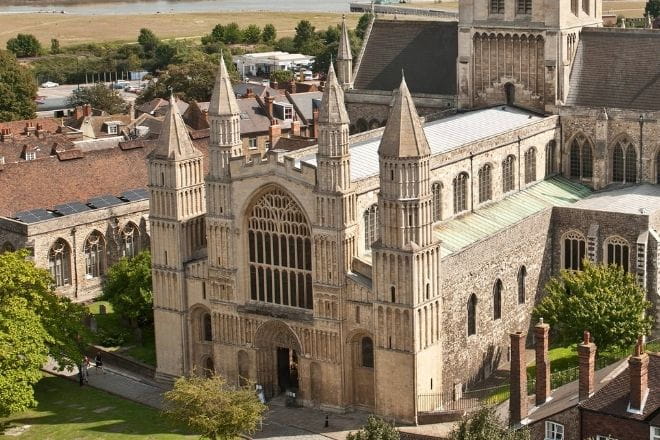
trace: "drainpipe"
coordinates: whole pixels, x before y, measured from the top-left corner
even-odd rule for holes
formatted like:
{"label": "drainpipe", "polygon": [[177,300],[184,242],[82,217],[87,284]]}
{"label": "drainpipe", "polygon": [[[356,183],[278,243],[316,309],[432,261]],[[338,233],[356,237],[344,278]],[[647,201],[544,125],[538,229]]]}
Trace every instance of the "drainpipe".
{"label": "drainpipe", "polygon": [[639,166],[639,174],[637,179],[638,183],[643,181],[643,159],[642,161],[643,155],[643,132],[644,118],[644,114],[639,115],[640,135],[640,143]]}
{"label": "drainpipe", "polygon": [[78,279],[77,256],[76,230],[76,226],[71,229],[72,240],[73,268],[73,276],[75,281],[74,288],[74,295],[77,300],[78,296],[79,284]]}

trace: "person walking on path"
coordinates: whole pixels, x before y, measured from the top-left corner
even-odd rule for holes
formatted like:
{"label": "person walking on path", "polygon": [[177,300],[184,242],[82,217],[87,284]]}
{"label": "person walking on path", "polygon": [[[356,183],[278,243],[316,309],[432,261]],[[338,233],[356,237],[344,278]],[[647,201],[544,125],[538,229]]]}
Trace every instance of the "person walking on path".
{"label": "person walking on path", "polygon": [[78,365],[78,375],[79,385],[82,387],[84,384],[84,377],[83,368],[84,364],[82,363]]}
{"label": "person walking on path", "polygon": [[91,363],[88,356],[85,356],[83,360],[82,367],[82,371],[83,379],[84,383],[89,383],[89,369],[91,365]]}
{"label": "person walking on path", "polygon": [[105,374],[105,371],[103,367],[103,362],[101,352],[98,352],[95,358],[95,364],[97,372],[97,374],[99,370],[103,373]]}

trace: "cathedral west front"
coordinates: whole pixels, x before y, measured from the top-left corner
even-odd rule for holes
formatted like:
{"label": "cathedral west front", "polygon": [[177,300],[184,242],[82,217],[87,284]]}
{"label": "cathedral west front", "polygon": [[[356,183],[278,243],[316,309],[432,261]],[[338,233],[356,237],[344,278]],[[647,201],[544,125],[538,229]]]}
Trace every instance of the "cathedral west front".
{"label": "cathedral west front", "polygon": [[[447,99],[419,93],[404,67],[386,101],[357,102],[372,92],[356,90],[364,63],[352,68],[352,54],[341,44],[336,69],[329,70],[318,117],[318,145],[290,152],[275,150],[248,160],[242,154],[239,109],[225,65],[221,61],[208,112],[211,135],[207,157],[194,147],[176,105],[171,105],[156,147],[149,158],[150,221],[158,375],[164,381],[185,374],[217,371],[237,385],[252,382],[262,386],[267,400],[289,391],[304,405],[339,410],[361,409],[406,422],[416,422],[420,415],[438,410],[443,398],[488,377],[501,363],[509,362],[508,333],[529,329],[531,311],[543,293],[544,284],[561,270],[580,270],[583,259],[620,265],[637,277],[657,305],[660,193],[657,183],[660,142],[657,101],[590,103],[589,84],[573,86],[571,71],[589,72],[588,57],[612,31],[597,29],[600,0],[581,2],[575,15],[570,1],[515,0],[462,1],[454,58],[456,111],[434,119],[432,109],[446,107]],[[362,111],[387,116],[369,131],[356,130],[353,115]],[[632,38],[650,39],[642,30]],[[582,47],[572,34],[585,36]]]}

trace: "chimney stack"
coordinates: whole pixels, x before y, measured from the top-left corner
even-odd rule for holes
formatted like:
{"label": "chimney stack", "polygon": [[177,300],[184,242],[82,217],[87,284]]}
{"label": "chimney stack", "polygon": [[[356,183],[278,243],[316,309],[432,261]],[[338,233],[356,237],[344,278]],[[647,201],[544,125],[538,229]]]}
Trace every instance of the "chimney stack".
{"label": "chimney stack", "polygon": [[1,129],[1,138],[0,140],[3,142],[7,142],[13,139],[12,131],[10,127],[5,127]]}
{"label": "chimney stack", "polygon": [[510,379],[510,400],[509,404],[510,420],[510,425],[515,427],[520,425],[522,421],[527,417],[528,411],[527,384],[527,377],[525,357],[525,334],[520,332],[510,334],[511,350]]}
{"label": "chimney stack", "polygon": [[300,136],[301,129],[301,125],[300,121],[296,119],[297,120],[292,121],[291,126],[291,134],[294,136]]}
{"label": "chimney stack", "polygon": [[269,128],[269,133],[270,149],[274,149],[276,148],[276,144],[280,137],[282,132],[281,127],[277,121],[274,120]]}
{"label": "chimney stack", "polygon": [[83,116],[87,117],[92,116],[92,108],[90,104],[85,104],[83,107]]}
{"label": "chimney stack", "polygon": [[549,397],[551,392],[550,371],[550,363],[548,351],[549,347],[549,325],[544,323],[542,317],[534,328],[535,342],[536,376],[536,387],[535,391],[536,397],[535,401],[537,406],[544,404]]}
{"label": "chimney stack", "polygon": [[78,120],[83,117],[84,113],[83,108],[82,106],[79,106],[75,107],[73,114],[74,119],[77,120]]}
{"label": "chimney stack", "polygon": [[630,386],[630,397],[629,412],[642,412],[648,396],[649,391],[648,384],[648,373],[649,355],[645,353],[643,337],[640,337],[635,348],[635,354],[629,358]]}
{"label": "chimney stack", "polygon": [[274,101],[274,97],[270,96],[270,95],[267,91],[265,98],[265,102],[267,115],[271,120],[271,125],[275,124],[274,123],[273,106]]}
{"label": "chimney stack", "polygon": [[596,345],[591,340],[591,336],[588,331],[584,331],[583,342],[578,347],[579,369],[579,400],[580,402],[588,398],[593,394],[594,390],[595,359]]}

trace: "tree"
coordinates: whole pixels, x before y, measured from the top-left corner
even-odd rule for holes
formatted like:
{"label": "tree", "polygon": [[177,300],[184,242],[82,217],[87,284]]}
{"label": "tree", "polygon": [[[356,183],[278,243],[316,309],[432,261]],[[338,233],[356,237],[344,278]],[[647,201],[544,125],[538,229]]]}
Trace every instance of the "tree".
{"label": "tree", "polygon": [[146,54],[153,53],[160,43],[160,41],[153,31],[147,28],[141,28],[138,38],[138,43],[143,49]]}
{"label": "tree", "polygon": [[203,437],[211,439],[234,439],[240,434],[249,434],[255,431],[260,422],[267,407],[262,404],[250,385],[238,389],[230,387],[222,376],[214,374],[207,378],[196,376],[184,377],[177,379],[172,390],[165,393],[164,411],[165,415],[175,422],[185,424]]}
{"label": "tree", "polygon": [[272,44],[275,42],[277,35],[276,29],[273,24],[266,24],[263,29],[261,38],[264,43],[268,44]]}
{"label": "tree", "polygon": [[633,275],[624,271],[620,266],[614,265],[609,266],[597,265],[585,260],[582,271],[562,271],[560,275],[550,280],[545,287],[546,295],[533,311],[534,319],[543,318],[557,333],[559,342],[572,343],[580,341],[585,330],[590,331],[602,352],[612,348],[623,348],[632,346],[640,335],[648,335],[653,325],[653,318],[648,313],[652,304],[646,300],[646,292],[636,281]]}
{"label": "tree", "polygon": [[280,51],[292,53],[296,51],[295,42],[294,44],[293,38],[289,37],[281,37],[275,44],[275,49]]}
{"label": "tree", "polygon": [[7,51],[0,50],[0,122],[25,119],[30,119],[35,117],[36,105],[34,99],[37,93],[37,85],[29,69],[19,65],[13,54]]}
{"label": "tree", "polygon": [[260,42],[261,36],[261,30],[258,26],[254,24],[250,24],[243,32],[243,39],[245,43],[252,44],[256,44]]}
{"label": "tree", "polygon": [[529,430],[525,429],[516,430],[508,429],[499,418],[492,407],[484,407],[476,412],[466,415],[455,429],[450,433],[449,440],[490,440],[494,439],[509,440],[530,440]]}
{"label": "tree", "polygon": [[50,50],[51,54],[57,54],[61,53],[60,43],[58,39],[53,38],[52,40],[51,38],[51,48]]}
{"label": "tree", "polygon": [[227,44],[236,44],[242,42],[242,33],[239,26],[236,22],[233,22],[228,24],[225,28],[224,37],[224,42]]}
{"label": "tree", "polygon": [[394,426],[379,418],[374,416],[369,416],[366,425],[361,430],[354,433],[349,433],[346,440],[398,440],[400,437],[398,432]]}
{"label": "tree", "polygon": [[48,352],[47,343],[53,342],[45,330],[38,316],[31,308],[25,298],[13,296],[0,299],[0,349],[2,354],[0,358],[0,417],[5,417],[13,413],[23,411],[35,405],[33,386],[42,377],[41,368],[46,361]]}
{"label": "tree", "polygon": [[105,111],[110,114],[118,114],[125,113],[127,109],[127,104],[119,93],[115,90],[109,88],[100,82],[92,86],[73,90],[71,96],[67,98],[68,104],[72,106],[81,106],[89,103],[93,108]]}
{"label": "tree", "polygon": [[356,35],[358,36],[360,40],[364,39],[366,31],[367,28],[372,18],[372,17],[371,13],[364,13],[359,19],[358,23],[355,30]]}
{"label": "tree", "polygon": [[217,24],[212,30],[209,35],[202,38],[202,43],[205,44],[212,42],[224,42],[225,28],[222,24]]}
{"label": "tree", "polygon": [[294,75],[292,71],[288,70],[274,70],[276,71],[272,71],[270,75],[270,79],[276,82],[281,84],[289,82],[294,78]]}
{"label": "tree", "polygon": [[660,16],[660,0],[648,0],[645,9],[645,16],[650,16],[653,18],[659,18]]}
{"label": "tree", "polygon": [[15,54],[17,58],[28,57],[33,57],[39,55],[43,50],[41,45],[34,35],[30,34],[19,34],[14,38],[9,39],[6,44],[7,49]]}
{"label": "tree", "polygon": [[134,327],[143,327],[153,322],[153,296],[152,287],[151,256],[148,251],[144,251],[132,258],[123,258],[109,268],[103,288],[103,298],[111,303],[115,312],[120,316],[129,320]]}
{"label": "tree", "polygon": [[293,40],[296,50],[302,53],[317,37],[315,32],[315,28],[310,21],[306,20],[301,20],[297,25],[295,29],[295,35]]}

